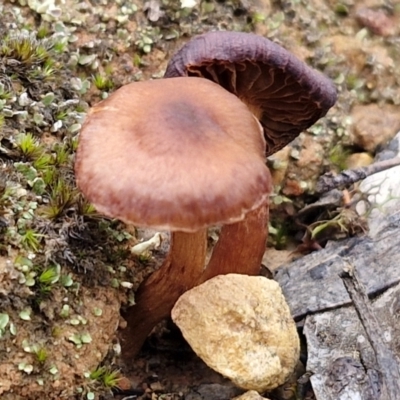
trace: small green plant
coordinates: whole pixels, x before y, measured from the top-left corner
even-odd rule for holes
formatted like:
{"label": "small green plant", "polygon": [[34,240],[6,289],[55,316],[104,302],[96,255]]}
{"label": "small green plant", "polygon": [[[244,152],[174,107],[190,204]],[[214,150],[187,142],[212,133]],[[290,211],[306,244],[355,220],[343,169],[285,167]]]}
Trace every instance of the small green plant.
{"label": "small green plant", "polygon": [[47,350],[43,347],[38,347],[40,348],[35,348],[34,350],[36,358],[37,361],[42,365],[45,363],[48,358],[48,354]]}
{"label": "small green plant", "polygon": [[53,266],[46,269],[39,275],[38,280],[41,283],[45,285],[51,285],[57,282],[60,276],[60,265],[55,265],[57,266]]}
{"label": "small green plant", "polygon": [[135,53],[133,57],[133,63],[135,67],[140,67],[142,64],[142,59],[140,55],[136,53]]}
{"label": "small green plant", "polygon": [[21,34],[8,36],[4,39],[0,49],[0,55],[20,61],[27,64],[35,64],[43,62],[48,56],[48,51],[51,46],[49,43],[42,40],[37,40],[34,34],[25,34]]}
{"label": "small green plant", "polygon": [[151,260],[151,254],[150,252],[147,252],[143,253],[138,256],[137,255],[137,260],[143,265],[147,265]]}
{"label": "small green plant", "polygon": [[337,144],[330,150],[329,155],[329,160],[333,165],[337,167],[339,171],[343,171],[346,167],[346,161],[348,157],[351,153],[349,149],[344,149],[341,145]]}
{"label": "small green plant", "polygon": [[103,376],[103,381],[104,385],[108,388],[113,388],[117,386],[120,379],[120,375],[119,370],[107,370],[105,374]]}
{"label": "small green plant", "polygon": [[276,219],[271,221],[269,225],[269,231],[268,244],[273,247],[277,249],[282,249],[286,248],[288,240],[290,236],[290,232],[288,228],[287,224],[284,220]]}
{"label": "small green plant", "polygon": [[78,214],[83,216],[86,217],[92,217],[96,215],[96,210],[94,206],[90,203],[80,194],[79,193],[77,200],[77,210]]}
{"label": "small green plant", "polygon": [[346,81],[347,90],[351,91],[352,90],[359,90],[363,88],[365,86],[366,80],[360,77],[359,75],[349,73],[346,77]]}
{"label": "small green plant", "polygon": [[57,266],[52,266],[45,269],[41,272],[37,271],[38,275],[36,279],[36,284],[35,286],[37,295],[35,300],[38,305],[43,299],[47,297],[52,290],[53,286],[60,278],[60,265],[55,265]]}
{"label": "small green plant", "polygon": [[0,100],[8,100],[12,98],[12,93],[6,90],[6,89],[4,84],[0,82]]}
{"label": "small green plant", "polygon": [[35,252],[39,249],[41,239],[44,235],[40,234],[36,232],[32,229],[28,227],[21,235],[21,239],[20,239],[23,246],[28,250]]}
{"label": "small green plant", "polygon": [[56,219],[63,215],[66,210],[72,207],[75,202],[77,194],[75,189],[70,186],[66,181],[59,177],[56,182],[52,186],[50,182],[51,190],[49,198],[49,204],[45,209],[45,213],[48,218],[52,219]]}
{"label": "small green plant", "polygon": [[9,323],[9,315],[5,313],[0,313],[0,338],[4,335],[5,331],[6,328]]}
{"label": "small green plant", "polygon": [[96,88],[102,91],[108,91],[112,89],[114,85],[113,84],[113,83],[109,78],[104,76],[100,74],[96,74],[93,78],[93,83],[95,84]]}
{"label": "small green plant", "polygon": [[[52,156],[50,154],[46,153],[42,153],[40,156],[35,159],[33,163],[33,167],[38,171],[47,171],[47,169],[54,164],[54,160]],[[47,185],[49,182],[47,182],[46,182],[45,178],[44,180]],[[51,169],[54,171],[54,168]]]}
{"label": "small green plant", "polygon": [[106,367],[104,366],[99,366],[90,373],[90,379],[98,381],[101,381],[101,379],[106,369]]}
{"label": "small green plant", "polygon": [[266,20],[266,16],[263,14],[258,12],[254,12],[251,17],[253,23],[262,23]]}
{"label": "small green plant", "polygon": [[93,370],[90,374],[90,379],[94,380],[102,384],[106,387],[109,388],[113,388],[118,386],[118,382],[120,379],[120,371],[118,370],[114,370],[108,367],[104,366],[100,366]]}
{"label": "small green plant", "polygon": [[54,162],[56,166],[59,166],[67,164],[70,155],[69,150],[67,144],[63,143],[65,144],[59,145],[61,144],[57,144],[54,149],[55,151],[55,157]]}
{"label": "small green plant", "polygon": [[16,144],[18,149],[23,157],[27,159],[32,160],[36,159],[41,156],[44,152],[43,148],[40,144],[37,138],[36,138],[30,133],[25,133],[19,135],[16,140]]}
{"label": "small green plant", "polygon": [[61,327],[59,326],[53,326],[51,333],[51,336],[56,339],[61,337],[63,331]]}
{"label": "small green plant", "polygon": [[43,39],[48,36],[49,36],[50,32],[50,31],[47,25],[41,25],[38,29],[37,34],[37,38],[39,39]]}
{"label": "small green plant", "polygon": [[54,51],[58,53],[62,53],[66,50],[67,46],[67,43],[65,41],[59,40],[61,41],[56,41],[54,44]]}
{"label": "small green plant", "polygon": [[64,110],[59,112],[58,112],[55,117],[58,120],[65,120],[68,115],[68,112]]}
{"label": "small green plant", "polygon": [[43,66],[41,70],[44,80],[45,79],[50,77],[53,76],[56,71],[55,65],[55,61],[52,59],[47,59],[43,64]]}
{"label": "small green plant", "polygon": [[337,239],[349,236],[353,236],[358,233],[365,232],[367,228],[365,219],[360,217],[355,211],[349,208],[340,208],[334,212],[330,219],[317,221],[308,226],[311,233],[311,239],[323,239],[327,237],[330,239]]}
{"label": "small green plant", "polygon": [[42,37],[46,32],[42,31],[38,36],[35,32],[30,33],[24,32],[14,33],[10,34],[3,39],[0,45],[0,59],[9,59],[14,61],[9,66],[9,74],[16,78],[20,78],[26,80],[38,80],[42,81],[47,79],[53,75],[55,71],[59,66],[56,66],[56,52],[54,49],[55,43],[54,38]]}
{"label": "small green plant", "polygon": [[[54,159],[51,155],[50,158],[46,160],[49,161],[49,165],[43,165],[43,169],[42,178],[46,185],[50,186],[52,188],[58,180],[59,179],[59,173],[57,169],[52,165],[54,163]],[[42,159],[43,163],[47,161]]]}

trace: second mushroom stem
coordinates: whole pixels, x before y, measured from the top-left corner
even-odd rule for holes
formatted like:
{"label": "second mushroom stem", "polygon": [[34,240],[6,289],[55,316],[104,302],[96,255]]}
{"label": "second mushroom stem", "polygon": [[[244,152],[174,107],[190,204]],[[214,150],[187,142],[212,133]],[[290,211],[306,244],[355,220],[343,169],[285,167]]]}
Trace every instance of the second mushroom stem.
{"label": "second mushroom stem", "polygon": [[125,360],[133,358],[141,348],[146,338],[156,324],[169,315],[173,306],[180,296],[186,291],[197,285],[203,272],[205,263],[207,246],[207,229],[192,233],[176,232],[171,233],[171,242],[169,254],[161,267],[142,283],[135,295],[136,304],[129,308],[125,316],[128,327],[121,332],[121,342],[122,350]]}
{"label": "second mushroom stem", "polygon": [[243,221],[223,226],[209,262],[201,278],[201,283],[216,276],[230,273],[234,273],[250,275],[256,275],[259,273],[263,255],[265,251],[268,232],[268,223],[269,209],[267,205],[262,206],[248,213]]}

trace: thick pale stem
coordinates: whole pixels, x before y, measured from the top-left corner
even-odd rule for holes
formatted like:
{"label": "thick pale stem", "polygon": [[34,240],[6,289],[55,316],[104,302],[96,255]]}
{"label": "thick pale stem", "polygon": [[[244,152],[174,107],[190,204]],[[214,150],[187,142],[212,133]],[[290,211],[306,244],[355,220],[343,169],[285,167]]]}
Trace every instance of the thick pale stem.
{"label": "thick pale stem", "polygon": [[214,249],[210,260],[201,278],[201,283],[215,276],[232,273],[251,275],[257,275],[259,272],[263,255],[265,251],[268,232],[268,222],[269,210],[268,205],[264,205],[247,214],[244,220],[233,224],[223,226],[221,230],[219,239]]}
{"label": "thick pale stem", "polygon": [[147,336],[158,322],[169,316],[172,308],[179,297],[186,291],[197,285],[203,272],[205,263],[207,242],[207,230],[202,230],[194,233],[172,232],[171,238],[170,252],[161,267],[141,284],[135,295],[136,304],[128,309],[124,316],[127,322],[127,326],[120,334],[123,358],[127,361],[133,358],[141,348]]}

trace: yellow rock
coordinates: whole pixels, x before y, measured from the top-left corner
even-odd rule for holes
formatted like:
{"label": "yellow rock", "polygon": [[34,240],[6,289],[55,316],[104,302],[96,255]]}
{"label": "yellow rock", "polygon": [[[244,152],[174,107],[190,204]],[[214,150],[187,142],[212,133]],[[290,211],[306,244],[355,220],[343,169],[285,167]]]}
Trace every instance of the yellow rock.
{"label": "yellow rock", "polygon": [[183,335],[197,355],[210,367],[231,380],[236,385],[248,390],[256,390],[261,392],[275,388],[285,382],[295,367],[299,357],[299,341],[295,324],[291,316],[290,311],[277,282],[260,276],[249,276],[233,274],[214,277],[199,286],[188,291],[180,297],[172,311],[172,318],[181,330]]}

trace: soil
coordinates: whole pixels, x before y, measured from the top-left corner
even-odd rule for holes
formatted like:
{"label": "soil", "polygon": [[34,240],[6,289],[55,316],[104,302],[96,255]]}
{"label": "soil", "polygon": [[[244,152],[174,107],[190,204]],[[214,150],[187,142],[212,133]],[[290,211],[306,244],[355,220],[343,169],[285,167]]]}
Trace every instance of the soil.
{"label": "soil", "polygon": [[[139,398],[160,399],[228,399],[242,393],[196,358],[173,326],[161,325],[129,369],[120,362],[117,332],[123,325],[119,309],[132,303],[137,286],[163,259],[169,242],[165,240],[162,248],[137,257],[130,254],[130,247],[152,234],[100,216],[76,190],[73,167],[78,134],[88,108],[122,85],[135,81],[161,78],[171,54],[194,35],[212,30],[236,30],[261,34],[280,44],[332,79],[338,88],[339,99],[328,115],[267,161],[274,176],[274,192],[272,196],[269,247],[274,247],[274,257],[264,257],[270,270],[283,263],[298,249],[297,256],[324,245],[326,238],[311,240],[309,227],[321,229],[321,221],[339,216],[342,205],[315,213],[300,222],[296,217],[299,210],[316,199],[314,187],[319,176],[326,171],[343,169],[352,153],[368,152],[372,157],[381,144],[377,138],[383,125],[386,141],[397,132],[398,120],[389,124],[393,111],[400,103],[400,23],[400,2],[381,0],[256,0],[183,1],[173,0],[118,0],[4,1],[0,4],[0,204],[0,396],[3,400],[136,398],[135,389],[145,393]],[[364,122],[372,104],[380,109],[382,126],[376,118],[367,135]],[[268,396],[273,399],[290,399],[295,397],[292,382]],[[362,229],[329,230],[329,240],[349,232],[362,233]],[[112,379],[114,372],[120,380]]]}

